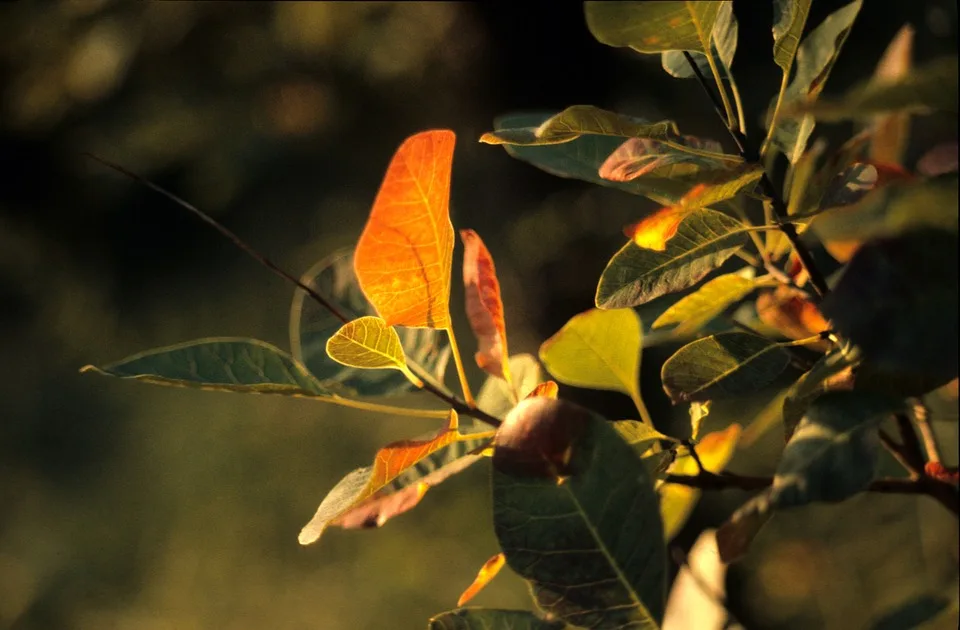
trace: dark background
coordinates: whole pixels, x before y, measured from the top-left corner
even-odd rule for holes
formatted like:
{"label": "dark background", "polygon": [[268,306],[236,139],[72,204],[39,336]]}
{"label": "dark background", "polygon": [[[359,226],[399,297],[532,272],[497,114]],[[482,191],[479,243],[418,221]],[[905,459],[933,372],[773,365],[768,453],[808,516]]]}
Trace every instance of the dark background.
{"label": "dark background", "polygon": [[[251,336],[285,347],[291,288],[250,261],[210,229],[166,200],[80,156],[91,151],[139,172],[207,211],[295,274],[358,237],[388,159],[403,138],[425,128],[449,127],[458,134],[452,197],[454,224],[480,231],[498,264],[513,352],[533,352],[571,316],[590,307],[599,272],[622,242],[621,226],[652,206],[648,201],[547,175],[475,141],[501,113],[591,104],[653,119],[674,118],[684,132],[729,141],[697,83],[668,78],[657,58],[605,47],[587,33],[580,3],[139,3],[87,0],[79,2],[25,2],[0,5],[0,502],[0,628],[413,628],[453,604],[484,560],[494,553],[483,470],[472,471],[434,490],[419,508],[377,532],[329,532],[316,547],[300,548],[295,537],[324,494],[347,471],[367,462],[379,443],[429,430],[425,421],[386,418],[299,401],[148,387],[78,374],[80,365],[107,362],[144,349],[207,336]],[[917,60],[957,51],[956,2],[867,0],[826,89],[829,94],[869,75],[888,41],[903,23],[915,24]],[[781,75],[771,59],[769,2],[735,2],[741,39],[734,68],[754,135]],[[771,569],[788,572],[780,597],[741,584],[761,625],[794,628],[814,589],[796,591],[797,568],[782,560]],[[671,349],[654,348],[644,354],[643,388],[649,406],[666,427],[675,415],[658,387],[659,364]],[[525,586],[504,574],[476,602],[499,607],[527,607]],[[590,404],[610,417],[630,417],[628,398],[564,388],[563,394]],[[945,133],[956,138],[956,123],[916,118],[910,160]],[[700,527],[717,524],[738,496],[705,501],[680,541],[689,544]],[[807,28],[844,3],[817,1]],[[824,620],[852,612],[820,603]],[[836,124],[820,131],[836,137],[851,128]],[[740,410],[745,423],[761,399]],[[786,558],[810,557],[803,547]]]}

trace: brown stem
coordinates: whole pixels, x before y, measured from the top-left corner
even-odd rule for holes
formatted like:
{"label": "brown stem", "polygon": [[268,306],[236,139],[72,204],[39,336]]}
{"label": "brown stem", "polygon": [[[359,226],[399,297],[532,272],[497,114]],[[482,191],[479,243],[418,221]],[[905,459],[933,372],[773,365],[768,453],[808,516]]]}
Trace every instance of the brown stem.
{"label": "brown stem", "polygon": [[[774,217],[778,227],[790,242],[808,275],[818,297],[823,298],[829,291],[825,278],[816,266],[809,250],[801,241],[793,223],[789,222],[786,205],[765,171],[759,181],[761,191],[770,199],[774,212]],[[721,104],[711,89],[708,82],[689,52],[684,51],[684,56],[701,85],[737,146],[741,156],[747,163],[760,164],[760,157],[757,149],[749,145],[746,136],[741,132],[726,123],[726,116]]]}

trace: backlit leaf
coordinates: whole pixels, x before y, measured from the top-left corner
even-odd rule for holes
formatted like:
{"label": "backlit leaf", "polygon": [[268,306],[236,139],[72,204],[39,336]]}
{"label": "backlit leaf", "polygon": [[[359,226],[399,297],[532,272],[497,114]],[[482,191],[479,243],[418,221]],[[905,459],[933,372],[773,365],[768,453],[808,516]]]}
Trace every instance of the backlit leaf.
{"label": "backlit leaf", "polygon": [[[872,121],[873,135],[869,156],[871,160],[883,163],[902,164],[908,140],[909,128],[909,114],[904,112],[896,112],[879,115]],[[877,83],[896,81],[908,75],[911,69],[913,45],[915,30],[911,25],[907,24],[901,28],[890,42],[874,72],[873,81]]]}
{"label": "backlit leaf", "polygon": [[675,142],[679,132],[673,121],[648,122],[642,119],[624,115],[587,105],[575,105],[567,108],[561,112],[548,118],[536,126],[501,129],[482,135],[479,142],[490,144],[507,144],[525,146],[539,146],[566,143],[585,135],[594,135],[627,138],[647,138],[667,142]]}
{"label": "backlit leaf", "polygon": [[398,441],[386,446],[377,451],[373,466],[358,469],[348,474],[324,498],[312,519],[300,532],[299,541],[303,546],[317,541],[328,526],[338,524],[339,520],[392,482],[408,469],[432,454],[458,441],[478,439],[483,436],[477,434],[463,435],[459,433],[456,413],[451,410],[449,425],[428,439]]}
{"label": "backlit leaf", "polygon": [[774,16],[773,30],[774,48],[774,61],[788,76],[798,49],[811,4],[811,0],[775,0],[773,4]]}
{"label": "backlit leaf", "polygon": [[894,81],[868,82],[852,87],[841,99],[821,100],[814,103],[797,103],[792,105],[786,113],[792,116],[802,116],[808,114],[820,120],[832,121],[870,117],[885,112],[902,111],[920,114],[941,111],[955,114],[958,110],[957,77],[958,70],[957,57],[953,55],[932,60],[918,66],[906,76]]}
{"label": "backlit leaf", "polygon": [[[678,484],[662,483],[657,491],[660,497],[660,510],[664,526],[665,541],[671,541],[680,531],[692,512],[701,494],[699,489]],[[727,429],[706,434],[696,445],[696,451],[707,471],[715,473],[722,472],[734,454],[741,432],[740,424],[731,424]],[[686,455],[677,458],[668,469],[668,474],[690,475],[695,476],[700,472],[692,456]]]}
{"label": "backlit leaf", "polygon": [[826,17],[823,22],[807,35],[796,52],[796,68],[794,76],[784,95],[784,109],[772,137],[773,144],[782,151],[791,163],[796,163],[802,155],[814,127],[813,117],[792,120],[786,117],[786,111],[792,103],[814,102],[818,98],[833,67],[862,4],[862,0],[855,0]]}
{"label": "backlit leaf", "polygon": [[[711,35],[711,41],[713,56],[720,61],[724,72],[721,76],[729,76],[737,46],[738,32],[738,24],[732,10],[732,2],[725,1],[721,3]],[[662,52],[662,65],[665,71],[672,76],[679,78],[695,78],[695,73],[690,67],[682,51],[675,51]],[[708,76],[711,71],[705,54],[693,51],[691,55],[703,74]]]}
{"label": "backlit leaf", "polygon": [[536,386],[530,393],[525,396],[525,398],[544,397],[556,399],[558,396],[558,386],[556,382],[552,381],[546,381]]}
{"label": "backlit leaf", "polygon": [[584,3],[587,25],[594,37],[602,43],[617,47],[629,47],[641,53],[657,53],[670,50],[709,52],[714,24],[723,2],[671,1],[644,2],[636,1],[589,1]]}
{"label": "backlit leaf", "polygon": [[449,302],[452,256],[454,236],[449,216],[449,193],[455,135],[449,130],[434,130],[419,133],[405,140],[392,159],[356,249],[354,260],[356,276],[365,295],[388,325],[436,328],[450,328]]}
{"label": "backlit leaf", "polygon": [[462,606],[476,596],[488,583],[494,579],[505,563],[505,557],[503,553],[498,553],[486,561],[479,571],[477,576],[471,584],[461,595],[457,603],[457,607]]}
{"label": "backlit leaf", "polygon": [[402,346],[397,332],[378,317],[366,316],[343,325],[328,341],[326,347],[328,356],[336,361],[348,366],[364,369],[395,369],[400,371],[415,384],[420,382],[418,378],[412,374],[407,366]]}
{"label": "backlit leaf", "polygon": [[604,420],[593,417],[589,411],[565,401],[539,398],[521,402],[509,415],[498,433],[494,458],[493,491],[495,532],[510,567],[530,583],[538,605],[547,613],[572,625],[600,629],[631,627],[656,629],[663,615],[666,572],[666,556],[656,495],[644,464],[632,448]]}
{"label": "backlit leaf", "polygon": [[555,334],[540,346],[540,358],[548,372],[562,383],[579,387],[619,391],[629,395],[635,402],[640,400],[639,372],[642,341],[642,328],[639,318],[632,309],[603,310],[591,309],[572,318]]}
{"label": "backlit leaf", "polygon": [[736,624],[728,624],[729,614],[723,605],[726,600],[726,579],[727,567],[719,558],[715,530],[708,529],[701,532],[687,555],[685,563],[681,565],[670,591],[662,630],[723,630],[727,628],[736,628]]}
{"label": "backlit leaf", "polygon": [[636,306],[650,301],[660,296],[690,287],[737,252],[748,240],[743,224],[721,213],[709,210],[699,210],[683,219],[674,238],[669,242],[662,253],[643,249],[629,241],[610,261],[601,276],[596,295],[596,305],[604,310]]}
{"label": "backlit leaf", "polygon": [[564,630],[569,627],[562,622],[545,620],[528,611],[473,608],[468,608],[445,612],[430,619],[428,630]]}
{"label": "backlit leaf", "polygon": [[681,348],[663,364],[661,375],[664,389],[673,402],[703,401],[751,394],[774,381],[790,362],[789,354],[777,344],[757,335],[732,331],[697,340]]}
{"label": "backlit leaf", "polygon": [[646,452],[650,447],[662,440],[678,443],[679,440],[663,434],[658,431],[648,424],[644,422],[633,420],[620,420],[612,423],[613,427],[627,443],[634,447],[637,453],[642,454]]}
{"label": "backlit leaf", "polygon": [[[829,324],[824,318],[819,309],[804,292],[786,285],[779,285],[775,290],[762,293],[757,299],[756,304],[757,315],[761,322],[779,332],[787,338],[793,340],[806,339],[817,335],[829,329]],[[807,346],[808,348],[826,351],[830,346],[828,341],[824,340]]]}
{"label": "backlit leaf", "polygon": [[601,164],[598,172],[602,179],[617,182],[629,182],[643,177],[682,178],[691,184],[708,182],[716,184],[722,184],[737,178],[750,167],[739,168],[740,161],[731,159],[722,152],[722,147],[716,141],[688,136],[679,136],[671,143],[643,138],[630,138],[622,144]]}
{"label": "backlit leaf", "polygon": [[521,400],[536,390],[543,382],[542,370],[538,361],[533,355],[523,353],[510,357],[510,371],[512,378],[512,384],[508,383],[503,379],[491,376],[483,384],[476,399],[478,407],[497,418],[501,418]]}
{"label": "backlit leaf", "polygon": [[[356,396],[380,396],[401,394],[410,391],[414,386],[403,374],[393,370],[370,370],[348,367],[331,359],[326,352],[326,343],[341,326],[342,322],[325,308],[313,300],[302,289],[296,289],[291,307],[290,338],[293,357],[304,364],[315,377],[326,385],[345,395]],[[344,248],[319,262],[301,277],[301,281],[331,301],[348,320],[375,314],[374,308],[366,299],[357,282],[353,267],[353,253]],[[442,382],[450,356],[450,347],[443,332],[425,328],[402,328],[397,330],[408,364],[415,363]]]}
{"label": "backlit leaf", "polygon": [[209,390],[315,397],[331,395],[304,367],[283,351],[262,341],[239,338],[208,338],[150,350],[101,367],[87,365],[80,372],[94,372],[126,379],[132,379],[156,384],[199,388]]}
{"label": "backlit leaf", "polygon": [[466,313],[472,329],[478,341],[479,349],[475,356],[478,366],[489,374],[511,381],[508,357],[506,330],[499,283],[492,257],[480,237],[472,230],[461,230],[460,234],[464,245],[464,260],[463,273],[466,301]]}
{"label": "backlit leaf", "polygon": [[707,282],[695,292],[682,298],[667,309],[652,325],[654,329],[675,324],[677,334],[692,334],[759,286],[755,279],[736,273],[719,276]]}

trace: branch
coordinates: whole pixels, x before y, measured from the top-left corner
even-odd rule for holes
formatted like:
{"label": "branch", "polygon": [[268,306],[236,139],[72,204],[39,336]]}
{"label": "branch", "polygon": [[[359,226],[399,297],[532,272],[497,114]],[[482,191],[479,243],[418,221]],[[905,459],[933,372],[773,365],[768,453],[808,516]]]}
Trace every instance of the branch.
{"label": "branch", "polygon": [[[801,241],[793,223],[789,222],[786,205],[765,171],[760,180],[761,191],[770,199],[774,212],[774,218],[777,225],[790,242],[807,274],[819,298],[823,298],[829,291],[825,278],[816,266],[809,250]],[[727,117],[721,104],[711,89],[708,82],[689,52],[684,51],[684,56],[701,85],[737,146],[741,156],[747,163],[760,164],[760,156],[757,149],[749,145],[746,137],[743,133],[727,124]]]}
{"label": "branch", "polygon": [[[887,494],[924,495],[932,497],[955,515],[960,516],[960,496],[955,485],[926,476],[913,479],[882,478],[873,481],[864,491]],[[748,491],[764,490],[772,485],[773,477],[746,476],[729,473],[716,474],[704,471],[696,475],[685,475],[669,474],[664,478],[665,482],[703,490],[721,490],[734,489]]]}

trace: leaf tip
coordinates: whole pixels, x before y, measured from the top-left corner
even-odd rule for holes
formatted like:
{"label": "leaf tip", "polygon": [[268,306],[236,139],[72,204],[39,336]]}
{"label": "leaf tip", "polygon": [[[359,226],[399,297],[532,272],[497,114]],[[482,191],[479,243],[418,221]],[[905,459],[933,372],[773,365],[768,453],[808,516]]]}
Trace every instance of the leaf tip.
{"label": "leaf tip", "polygon": [[484,144],[495,145],[504,144],[503,140],[499,137],[493,132],[486,132],[479,138],[479,142]]}

